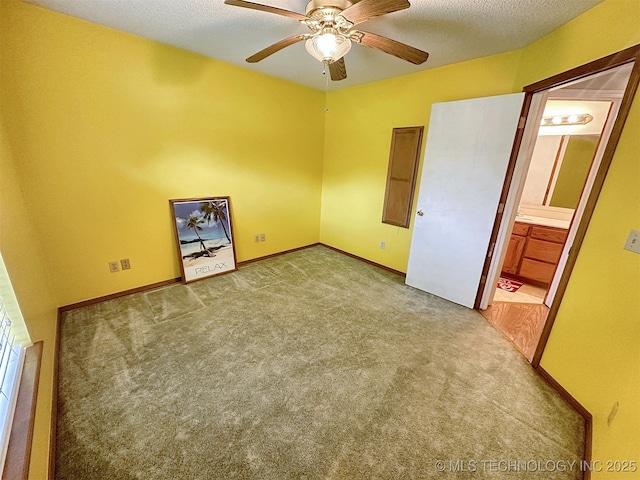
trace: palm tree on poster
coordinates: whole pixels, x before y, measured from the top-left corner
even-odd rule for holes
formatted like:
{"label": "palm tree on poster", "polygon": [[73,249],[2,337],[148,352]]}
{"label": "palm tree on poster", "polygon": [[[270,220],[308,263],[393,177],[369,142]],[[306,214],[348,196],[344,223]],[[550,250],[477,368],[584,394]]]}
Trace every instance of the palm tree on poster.
{"label": "palm tree on poster", "polygon": [[199,240],[201,247],[202,251],[208,251],[204,243],[202,238],[200,237],[199,233],[202,229],[201,225],[205,223],[205,219],[201,216],[196,215],[192,213],[187,220],[186,225],[187,229],[193,229]]}
{"label": "palm tree on poster", "polygon": [[222,201],[209,201],[207,202],[202,202],[200,205],[200,209],[203,214],[203,219],[210,224],[212,221],[216,223],[220,222],[224,231],[225,235],[229,242],[231,242],[229,235],[226,228],[225,223],[227,221],[226,208],[226,202]]}

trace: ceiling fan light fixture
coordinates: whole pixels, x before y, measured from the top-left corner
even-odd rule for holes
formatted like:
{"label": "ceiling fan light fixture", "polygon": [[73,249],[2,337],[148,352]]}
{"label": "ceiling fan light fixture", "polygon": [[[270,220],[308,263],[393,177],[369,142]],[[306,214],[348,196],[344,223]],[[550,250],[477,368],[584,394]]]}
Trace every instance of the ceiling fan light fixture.
{"label": "ceiling fan light fixture", "polygon": [[320,61],[328,64],[336,61],[343,57],[351,48],[351,42],[349,38],[339,33],[334,28],[325,28],[320,32],[305,41],[305,46],[309,54]]}
{"label": "ceiling fan light fixture", "polygon": [[347,78],[345,63],[343,58],[350,50],[352,42],[389,54],[416,65],[424,63],[430,54],[416,48],[380,35],[354,30],[355,26],[370,19],[409,8],[410,4],[408,0],[307,0],[306,15],[281,8],[251,1],[239,0],[224,0],[225,4],[272,13],[293,19],[308,28],[312,33],[298,34],[281,40],[245,59],[249,63],[256,63],[285,48],[299,42],[305,41],[305,47],[309,54],[327,66],[332,80],[337,81]]}

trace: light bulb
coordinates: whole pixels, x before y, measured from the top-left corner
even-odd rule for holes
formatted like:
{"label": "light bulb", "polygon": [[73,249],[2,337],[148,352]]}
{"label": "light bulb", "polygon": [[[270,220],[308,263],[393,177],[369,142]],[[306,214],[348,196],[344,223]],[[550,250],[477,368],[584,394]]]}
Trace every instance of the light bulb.
{"label": "light bulb", "polygon": [[331,33],[327,33],[319,36],[316,44],[317,48],[324,58],[332,58],[336,51],[337,47],[337,43],[336,36]]}
{"label": "light bulb", "polygon": [[307,51],[318,60],[325,63],[331,63],[336,61],[343,57],[351,48],[351,42],[348,38],[338,34],[333,28],[326,28],[321,32],[308,39],[305,44]]}

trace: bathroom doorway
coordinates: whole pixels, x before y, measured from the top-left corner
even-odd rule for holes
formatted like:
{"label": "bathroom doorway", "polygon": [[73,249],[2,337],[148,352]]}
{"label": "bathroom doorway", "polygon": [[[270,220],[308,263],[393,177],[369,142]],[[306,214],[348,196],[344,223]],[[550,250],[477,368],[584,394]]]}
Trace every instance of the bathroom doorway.
{"label": "bathroom doorway", "polygon": [[533,87],[526,122],[519,147],[500,207],[505,212],[496,221],[494,241],[485,268],[487,284],[478,294],[477,305],[483,316],[508,338],[535,367],[538,363],[583,238],[609,163],[637,85],[629,85],[635,65],[632,59],[587,75],[584,70],[555,84],[551,78],[546,88]]}

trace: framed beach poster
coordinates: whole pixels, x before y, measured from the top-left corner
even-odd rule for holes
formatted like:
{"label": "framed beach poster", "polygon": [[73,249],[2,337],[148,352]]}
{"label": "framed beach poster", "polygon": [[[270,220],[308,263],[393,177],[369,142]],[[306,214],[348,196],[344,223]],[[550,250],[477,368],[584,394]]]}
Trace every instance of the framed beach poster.
{"label": "framed beach poster", "polygon": [[186,283],[237,270],[232,228],[229,197],[210,197],[208,198],[180,199],[170,200],[173,217],[183,283]]}

